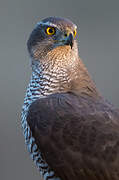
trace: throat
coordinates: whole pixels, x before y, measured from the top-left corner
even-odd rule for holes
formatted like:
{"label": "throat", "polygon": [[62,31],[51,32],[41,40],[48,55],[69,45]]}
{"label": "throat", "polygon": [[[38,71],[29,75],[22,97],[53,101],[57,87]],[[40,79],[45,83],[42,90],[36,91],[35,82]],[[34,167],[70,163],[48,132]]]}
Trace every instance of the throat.
{"label": "throat", "polygon": [[[70,87],[71,76],[71,72],[73,73],[75,70],[75,66],[77,66],[78,62],[78,56],[77,51],[75,52],[69,47],[58,47],[51,51],[42,59],[36,60],[32,59],[32,76],[30,81],[29,88],[30,94],[31,94],[33,99],[38,97],[45,96],[49,95],[53,93],[65,92],[69,91]],[[65,53],[64,51],[65,49]]]}
{"label": "throat", "polygon": [[76,43],[74,43],[74,46],[72,50],[69,46],[63,47],[58,47],[48,53],[45,57],[46,58],[36,60],[32,58],[32,74],[31,78],[30,83],[27,90],[27,96],[33,100],[35,100],[38,98],[46,96],[54,93],[69,92],[73,92],[77,94],[81,94],[98,95],[98,93],[94,83],[93,82],[90,77],[87,70],[81,60],[78,56],[78,51]]}

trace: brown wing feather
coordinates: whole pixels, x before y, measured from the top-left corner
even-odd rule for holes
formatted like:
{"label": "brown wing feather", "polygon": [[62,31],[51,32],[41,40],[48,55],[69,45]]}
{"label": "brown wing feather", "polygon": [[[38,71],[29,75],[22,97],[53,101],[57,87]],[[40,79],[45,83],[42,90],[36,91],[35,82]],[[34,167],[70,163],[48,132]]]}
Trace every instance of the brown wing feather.
{"label": "brown wing feather", "polygon": [[38,146],[39,147],[44,158],[49,165],[59,177],[63,180],[119,180],[119,112],[111,105],[106,102],[102,99],[96,99],[86,96],[82,96],[78,97],[70,93],[58,94],[51,95],[45,98],[40,99],[36,101],[30,106],[27,118],[28,123]]}

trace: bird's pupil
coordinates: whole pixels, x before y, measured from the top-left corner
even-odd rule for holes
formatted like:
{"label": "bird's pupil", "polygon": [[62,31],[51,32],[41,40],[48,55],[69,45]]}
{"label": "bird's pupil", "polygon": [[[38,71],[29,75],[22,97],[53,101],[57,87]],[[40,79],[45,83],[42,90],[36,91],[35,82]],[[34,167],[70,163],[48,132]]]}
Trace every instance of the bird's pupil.
{"label": "bird's pupil", "polygon": [[53,33],[53,29],[51,27],[49,30],[49,33]]}

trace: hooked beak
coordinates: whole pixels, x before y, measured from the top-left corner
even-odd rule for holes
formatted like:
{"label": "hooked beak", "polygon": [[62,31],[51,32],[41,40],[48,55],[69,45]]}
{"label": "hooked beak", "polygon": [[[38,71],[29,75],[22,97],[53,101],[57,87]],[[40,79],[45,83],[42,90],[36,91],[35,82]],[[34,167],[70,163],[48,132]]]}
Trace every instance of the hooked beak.
{"label": "hooked beak", "polygon": [[67,38],[65,45],[70,45],[71,46],[71,50],[72,49],[74,41],[74,38],[71,32]]}

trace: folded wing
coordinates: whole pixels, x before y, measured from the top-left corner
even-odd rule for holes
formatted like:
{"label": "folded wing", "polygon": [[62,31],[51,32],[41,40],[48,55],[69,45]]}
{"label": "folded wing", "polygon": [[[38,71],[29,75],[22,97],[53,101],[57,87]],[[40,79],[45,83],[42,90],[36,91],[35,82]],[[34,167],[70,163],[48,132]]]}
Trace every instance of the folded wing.
{"label": "folded wing", "polygon": [[27,121],[34,137],[37,145],[41,152],[43,159],[47,162],[49,166],[55,173],[59,177],[63,180],[119,180],[119,114],[118,110],[113,108],[113,106],[109,104],[101,98],[99,99],[92,98],[88,96],[77,96],[71,93],[62,93],[48,96],[35,101],[30,107],[27,117]]}

